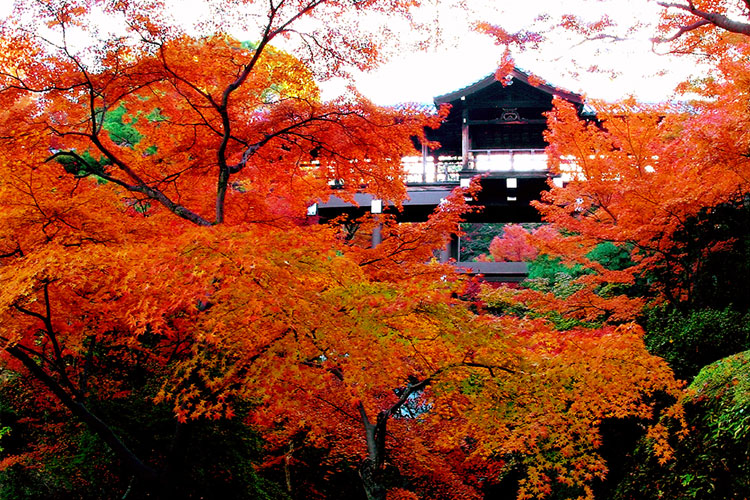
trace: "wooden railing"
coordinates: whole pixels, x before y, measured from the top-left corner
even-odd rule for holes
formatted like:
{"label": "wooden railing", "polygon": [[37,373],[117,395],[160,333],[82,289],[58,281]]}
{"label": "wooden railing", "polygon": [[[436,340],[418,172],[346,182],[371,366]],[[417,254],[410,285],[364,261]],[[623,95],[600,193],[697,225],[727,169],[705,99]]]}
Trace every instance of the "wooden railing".
{"label": "wooden railing", "polygon": [[543,172],[547,170],[547,156],[544,149],[476,149],[470,151],[470,168],[479,172],[534,172],[536,171]]}
{"label": "wooden railing", "polygon": [[426,155],[419,157],[408,157],[403,160],[404,166],[407,173],[407,183],[457,182],[460,178],[462,172],[472,171],[478,173],[499,173],[503,172],[514,173],[547,172],[547,157],[544,149],[470,149],[466,170],[463,169],[463,159],[459,156],[441,156],[437,157]]}

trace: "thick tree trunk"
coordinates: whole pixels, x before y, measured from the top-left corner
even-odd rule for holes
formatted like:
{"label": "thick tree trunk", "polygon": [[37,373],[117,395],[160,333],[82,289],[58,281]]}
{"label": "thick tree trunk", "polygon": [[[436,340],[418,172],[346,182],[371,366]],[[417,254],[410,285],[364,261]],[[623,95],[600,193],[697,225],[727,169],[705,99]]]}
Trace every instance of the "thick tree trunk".
{"label": "thick tree trunk", "polygon": [[423,390],[432,378],[427,378],[421,381],[410,381],[406,388],[400,391],[399,398],[391,407],[378,413],[374,424],[370,421],[362,402],[357,406],[365,432],[368,454],[360,466],[359,472],[368,500],[385,500],[389,486],[393,484],[393,478],[399,474],[395,467],[386,467],[386,437],[388,420],[408,399],[416,391]]}
{"label": "thick tree trunk", "polygon": [[375,462],[368,457],[364,459],[359,469],[359,473],[368,500],[386,500],[387,488],[383,480],[383,472],[382,467],[378,467]]}
{"label": "thick tree trunk", "polygon": [[284,470],[286,489],[290,497],[293,497],[293,487],[291,475],[291,463],[292,455],[294,451],[294,443],[290,442],[288,450],[284,457]]}
{"label": "thick tree trunk", "polygon": [[385,445],[386,427],[389,416],[389,414],[385,412],[378,413],[376,423],[372,424],[367,417],[363,407],[360,407],[360,412],[362,416],[365,429],[368,449],[368,457],[363,460],[359,468],[359,472],[368,500],[386,500],[386,497],[388,488],[384,470],[385,458]]}

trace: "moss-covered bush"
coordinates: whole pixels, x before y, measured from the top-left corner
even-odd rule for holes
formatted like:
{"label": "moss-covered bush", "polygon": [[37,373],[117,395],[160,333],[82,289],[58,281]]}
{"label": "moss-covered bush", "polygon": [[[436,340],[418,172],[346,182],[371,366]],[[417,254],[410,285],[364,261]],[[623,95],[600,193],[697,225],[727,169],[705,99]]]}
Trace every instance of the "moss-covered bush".
{"label": "moss-covered bush", "polygon": [[698,373],[703,366],[735,353],[750,349],[750,317],[728,308],[722,310],[708,309],[701,309],[683,313],[666,305],[647,311],[644,317],[645,343],[651,353],[664,358],[672,368],[678,378],[688,381]]}
{"label": "moss-covered bush", "polygon": [[643,439],[631,459],[627,473],[612,497],[621,500],[641,500],[660,499],[737,500],[750,498],[750,405],[750,350],[720,360],[703,368],[693,381],[685,398],[685,403],[690,433],[681,440],[675,439],[675,458],[661,466],[649,449],[649,444]]}

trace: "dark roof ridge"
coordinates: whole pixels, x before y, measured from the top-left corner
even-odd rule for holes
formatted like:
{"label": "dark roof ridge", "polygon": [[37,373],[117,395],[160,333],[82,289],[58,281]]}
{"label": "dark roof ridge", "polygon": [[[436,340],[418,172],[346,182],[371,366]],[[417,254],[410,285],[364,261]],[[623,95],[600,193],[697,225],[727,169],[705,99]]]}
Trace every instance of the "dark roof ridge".
{"label": "dark roof ridge", "polygon": [[[548,94],[559,97],[565,100],[579,104],[583,104],[583,97],[579,94],[556,87],[546,83],[539,83],[535,85],[529,82],[530,75],[515,66],[508,76],[539,89]],[[479,91],[493,84],[498,81],[493,73],[467,86],[452,92],[441,95],[434,98],[434,103],[437,104],[447,103],[458,100],[462,97]]]}

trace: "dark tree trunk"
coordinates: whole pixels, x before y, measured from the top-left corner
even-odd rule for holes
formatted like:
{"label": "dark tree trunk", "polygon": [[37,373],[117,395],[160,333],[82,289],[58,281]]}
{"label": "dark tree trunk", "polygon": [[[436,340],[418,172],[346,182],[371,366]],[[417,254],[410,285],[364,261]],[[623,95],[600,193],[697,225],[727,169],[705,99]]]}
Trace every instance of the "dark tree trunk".
{"label": "dark tree trunk", "polygon": [[405,388],[399,391],[399,399],[389,408],[378,413],[374,424],[370,421],[362,402],[358,406],[359,413],[365,431],[368,455],[360,465],[359,472],[368,500],[385,500],[389,487],[394,484],[394,480],[398,475],[397,469],[392,466],[386,467],[386,437],[388,421],[408,399],[412,394],[425,388],[430,382],[432,378],[427,378],[421,381],[410,381]]}
{"label": "dark tree trunk", "polygon": [[368,457],[364,459],[359,468],[359,473],[368,500],[386,500],[387,488],[383,479],[383,468],[378,466],[375,462]]}
{"label": "dark tree trunk", "polygon": [[160,477],[159,486],[159,498],[162,500],[171,500],[180,497],[179,492],[181,481],[184,477],[186,466],[186,458],[188,451],[188,445],[192,434],[192,430],[194,426],[194,422],[187,422],[183,423],[177,422],[171,444],[167,454],[165,466]]}
{"label": "dark tree trunk", "polygon": [[376,423],[372,424],[368,419],[362,407],[361,412],[366,433],[368,449],[368,457],[363,460],[359,468],[359,472],[368,500],[385,500],[388,488],[385,467],[385,447],[386,427],[389,416],[389,412],[382,412],[378,413]]}

